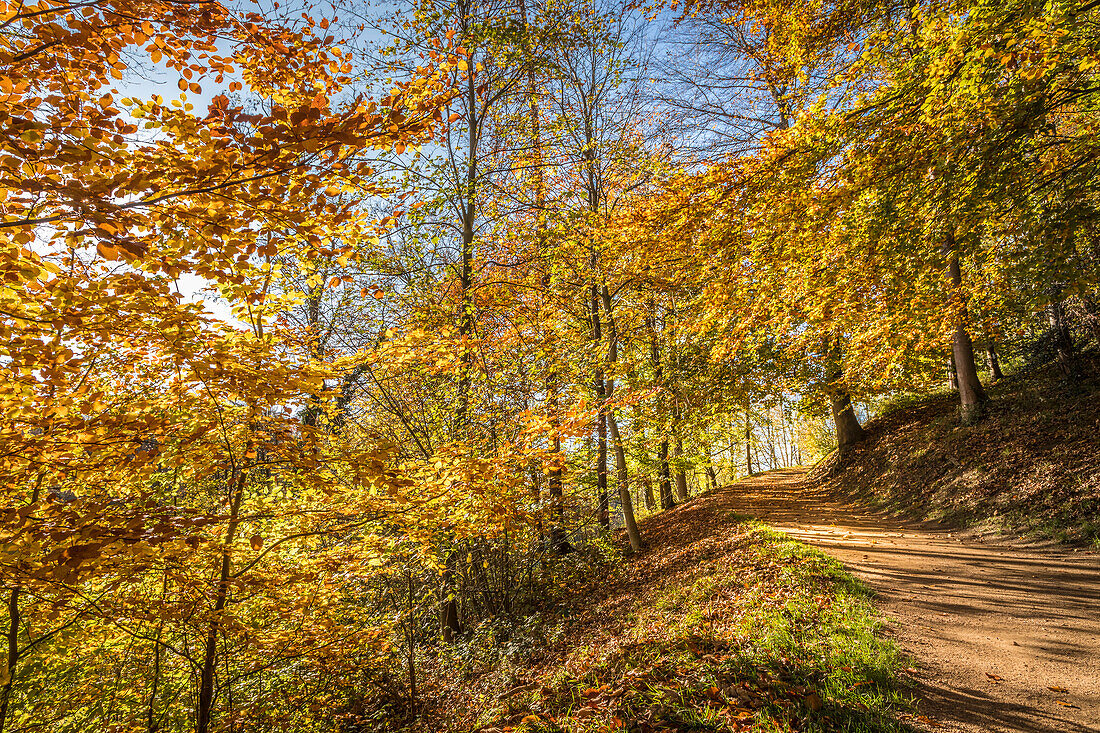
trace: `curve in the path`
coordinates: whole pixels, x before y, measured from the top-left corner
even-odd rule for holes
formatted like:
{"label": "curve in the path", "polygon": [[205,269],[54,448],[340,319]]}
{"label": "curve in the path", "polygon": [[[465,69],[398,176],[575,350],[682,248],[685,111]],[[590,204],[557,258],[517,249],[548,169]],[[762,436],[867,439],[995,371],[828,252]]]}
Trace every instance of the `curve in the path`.
{"label": "curve in the path", "polygon": [[915,680],[920,712],[938,722],[937,730],[1043,733],[1049,731],[1100,732],[1100,555],[1094,552],[1040,549],[985,542],[932,523],[914,523],[876,513],[860,505],[828,495],[800,469],[791,469],[760,474],[727,487],[735,507],[835,556],[876,592],[899,644],[919,662]]}

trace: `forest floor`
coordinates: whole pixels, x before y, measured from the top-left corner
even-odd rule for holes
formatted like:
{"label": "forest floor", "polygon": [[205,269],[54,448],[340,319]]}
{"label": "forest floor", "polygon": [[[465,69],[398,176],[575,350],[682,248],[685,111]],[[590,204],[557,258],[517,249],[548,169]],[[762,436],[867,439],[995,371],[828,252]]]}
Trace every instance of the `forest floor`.
{"label": "forest floor", "polygon": [[[960,425],[957,412],[958,393],[913,397],[899,396],[883,415],[866,423],[868,435],[845,460],[842,471],[832,471],[826,482],[836,494],[848,494],[914,518],[943,520],[953,525],[973,527],[994,535],[1009,533],[1043,537],[1076,544],[1092,544],[1100,550],[1100,452],[1096,436],[1100,435],[1100,379],[1095,378],[1070,386],[1056,375],[1037,370],[1001,379],[989,386],[990,398],[984,419],[971,426]],[[1100,356],[1090,371],[1100,374]]]}
{"label": "forest floor", "polygon": [[482,733],[687,733],[691,731],[906,733],[917,719],[904,677],[909,661],[882,632],[883,619],[867,589],[827,555],[734,511],[741,484],[700,495],[641,523],[647,549],[623,557],[612,543],[598,553],[580,549],[548,565],[560,580],[539,585],[549,594],[538,610],[509,624],[485,625],[453,647],[438,649],[426,670],[419,730],[478,731]]}
{"label": "forest floor", "polygon": [[1100,731],[1100,555],[1093,549],[1074,549],[991,537],[975,531],[888,516],[830,492],[823,480],[792,468],[759,475],[723,488],[732,506],[801,541],[825,550],[875,591],[877,604],[890,620],[886,632],[918,662],[912,678],[919,712],[933,721],[922,721],[922,727],[942,731],[1040,732],[1055,731]]}

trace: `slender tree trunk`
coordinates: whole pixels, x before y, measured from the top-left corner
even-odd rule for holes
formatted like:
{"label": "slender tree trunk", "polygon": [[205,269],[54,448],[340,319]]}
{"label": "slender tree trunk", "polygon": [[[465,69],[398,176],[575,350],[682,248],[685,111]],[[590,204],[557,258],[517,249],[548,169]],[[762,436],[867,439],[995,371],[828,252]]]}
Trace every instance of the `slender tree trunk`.
{"label": "slender tree trunk", "polygon": [[240,513],[248,472],[246,468],[241,467],[236,477],[230,502],[230,513],[218,569],[218,577],[215,600],[205,642],[203,661],[200,670],[200,679],[196,720],[196,733],[209,733],[215,693],[214,676],[216,661],[216,648],[217,638],[221,628],[221,616],[228,603],[228,594],[232,563],[232,546],[238,530],[240,519]]}
{"label": "slender tree trunk", "polygon": [[453,569],[453,552],[447,556],[441,579],[440,602],[440,626],[443,642],[450,645],[457,636],[461,635],[463,631],[459,615],[458,602],[456,596],[456,588]]}
{"label": "slender tree trunk", "polygon": [[713,464],[708,464],[705,470],[712,488],[716,490],[719,486],[717,476]]}
{"label": "slender tree trunk", "polygon": [[[597,441],[597,460],[596,464],[598,500],[598,522],[606,529],[609,525],[608,487],[607,478],[607,425],[605,403],[607,395],[602,363],[597,363],[593,378],[593,384],[599,408],[596,421]],[[596,345],[596,349],[598,356],[602,339],[601,319],[599,311],[599,287],[593,282],[591,293],[591,316],[592,338]],[[594,278],[595,276],[595,253],[593,249],[592,260]]]}
{"label": "slender tree trunk", "polygon": [[1100,306],[1092,296],[1087,294],[1080,297],[1086,314],[1086,320],[1096,342],[1100,347]]}
{"label": "slender tree trunk", "polygon": [[642,479],[644,491],[644,498],[647,511],[652,511],[656,509],[657,503],[653,491],[652,481],[650,479],[648,475],[643,475]]}
{"label": "slender tree trunk", "polygon": [[751,406],[750,399],[747,395],[745,401],[745,411],[744,433],[746,453],[746,465],[747,475],[752,476],[755,472],[753,468],[751,445],[751,417],[750,410]]}
{"label": "slender tree trunk", "polygon": [[562,469],[560,464],[562,453],[561,438],[557,430],[558,425],[557,419],[558,400],[556,378],[555,374],[555,381],[552,386],[550,394],[552,419],[554,430],[552,441],[552,459],[554,463],[550,473],[548,485],[548,492],[550,496],[550,513],[551,517],[550,538],[550,544],[553,552],[558,555],[565,555],[569,550],[564,527],[563,484]]}
{"label": "slender tree trunk", "polygon": [[409,688],[410,710],[412,716],[416,717],[418,706],[417,683],[415,665],[415,642],[413,618],[414,600],[414,589],[411,571],[406,570],[407,587],[406,606],[406,634],[407,656],[407,669]]}
{"label": "slender tree trunk", "polygon": [[1064,377],[1075,380],[1078,376],[1078,368],[1074,344],[1070,333],[1065,321],[1063,304],[1061,300],[1061,288],[1052,288],[1050,292],[1051,301],[1046,310],[1051,333],[1053,337],[1058,368]]}
{"label": "slender tree trunk", "polygon": [[636,552],[642,551],[642,543],[634,512],[628,477],[625,453],[613,410],[608,410],[607,417],[614,449],[617,478],[619,494],[625,526],[632,549]]}
{"label": "slender tree trunk", "polygon": [[[624,449],[613,409],[609,407],[606,411],[606,417],[610,431],[614,451],[618,488],[622,513],[629,540],[634,551],[640,551],[642,547],[641,539],[636,522],[630,490],[627,463]],[[618,347],[618,331],[609,288],[604,283],[600,293],[604,316],[607,323],[609,340],[608,361],[611,366],[617,365]],[[609,378],[606,382],[606,396],[609,400],[615,393],[615,381]]]}
{"label": "slender tree trunk", "polygon": [[[662,436],[659,448],[658,462],[659,478],[659,495],[661,508],[665,510],[672,508],[675,504],[672,493],[668,459],[669,455],[669,446],[667,436]],[[650,358],[654,373],[655,386],[661,389],[664,385],[664,378],[656,326],[656,307],[652,297],[649,300],[650,313],[646,319],[647,325],[650,335]]]}
{"label": "slender tree trunk", "polygon": [[675,440],[674,447],[675,469],[674,476],[675,496],[676,502],[685,502],[688,498],[688,487],[682,461],[683,455],[683,442],[680,434],[681,428],[681,415],[679,394],[674,392],[672,407],[673,433]]}
{"label": "slender tree trunk", "polygon": [[715,489],[719,488],[717,475],[714,462],[713,445],[708,441],[704,446],[706,457],[706,462],[705,471],[711,486],[711,488]]}
{"label": "slender tree trunk", "polygon": [[676,495],[677,502],[685,502],[688,498],[688,488],[686,476],[682,463],[683,451],[683,443],[681,438],[677,437],[675,442],[674,451],[674,456],[676,460],[676,468],[674,476]]}
{"label": "slender tree trunk", "polygon": [[[559,377],[556,369],[552,365],[546,380],[551,425],[554,432],[551,441],[551,459],[553,463],[549,476],[547,489],[550,497],[550,547],[555,554],[562,555],[569,551],[563,524],[563,487],[561,463],[561,440],[558,430],[558,391]],[[545,190],[541,138],[541,129],[537,87],[534,64],[529,64],[527,70],[527,95],[535,195],[535,212],[537,251],[544,258],[546,249]],[[530,30],[527,22],[526,5],[527,0],[521,0],[519,5],[521,26],[525,29],[524,49],[531,57]],[[550,268],[544,266],[542,281],[543,288],[549,291],[553,285]],[[547,353],[552,353],[551,343],[547,343]]]}
{"label": "slender tree trunk", "polygon": [[7,649],[6,659],[7,671],[7,678],[0,693],[0,733],[5,729],[12,691],[16,680],[16,672],[20,654],[18,646],[18,637],[20,621],[20,588],[16,587],[11,589],[8,600],[8,612]]}
{"label": "slender tree trunk", "polygon": [[957,368],[954,355],[953,348],[949,355],[947,367],[949,387],[952,391],[958,391],[959,385],[957,375]]}
{"label": "slender tree trunk", "polygon": [[660,476],[659,491],[661,508],[665,510],[673,508],[675,504],[672,491],[669,462],[669,442],[667,437],[661,439],[659,447],[659,457],[658,455]]}
{"label": "slender tree trunk", "polygon": [[[479,121],[474,64],[467,73],[465,101],[468,128],[466,176],[461,217],[461,246],[459,322],[460,350],[460,369],[458,402],[456,408],[456,432],[458,440],[467,443],[471,440],[469,414],[472,388],[474,315],[472,298],[475,221],[478,212],[477,199]],[[447,556],[441,579],[439,618],[443,642],[449,644],[463,631],[459,618],[451,556]]]}
{"label": "slender tree trunk", "polygon": [[467,87],[465,91],[466,112],[468,124],[468,138],[466,176],[462,215],[460,282],[459,327],[461,358],[458,401],[456,408],[456,424],[459,440],[469,441],[469,406],[471,398],[473,357],[471,340],[473,333],[473,315],[472,292],[475,222],[477,214],[478,130],[479,126],[477,96],[473,66],[467,73]]}
{"label": "slender tree trunk", "polygon": [[[163,619],[158,625],[154,645],[154,655],[153,676],[149,698],[147,717],[147,733],[156,733],[159,727],[156,722],[156,701],[161,674],[162,641],[164,625]],[[167,600],[168,575],[165,571],[162,581],[162,603]]]}
{"label": "slender tree trunk", "polygon": [[989,368],[991,375],[993,381],[1003,379],[1004,376],[1001,370],[999,358],[996,348],[995,340],[990,336],[987,340],[987,353]]}
{"label": "slender tree trunk", "polygon": [[[980,420],[984,406],[988,399],[979,379],[976,366],[972,341],[967,328],[967,313],[965,300],[959,304],[960,311],[957,316],[953,344],[953,351],[959,388],[961,421],[966,425]],[[948,275],[954,297],[962,298],[962,282],[960,262],[953,235],[950,231],[944,243],[944,253],[948,259]]]}
{"label": "slender tree trunk", "polygon": [[766,413],[767,417],[766,428],[766,432],[768,443],[769,471],[778,467],[778,457],[776,453],[776,444],[774,425],[774,417],[770,408]]}
{"label": "slender tree trunk", "polygon": [[[12,693],[17,677],[17,666],[22,654],[18,644],[21,618],[20,604],[21,588],[13,587],[10,591],[8,601],[8,619],[6,664],[7,678],[0,692],[0,733],[4,731],[9,713]],[[40,474],[36,481],[30,501],[31,506],[37,504],[41,495],[42,475]]]}

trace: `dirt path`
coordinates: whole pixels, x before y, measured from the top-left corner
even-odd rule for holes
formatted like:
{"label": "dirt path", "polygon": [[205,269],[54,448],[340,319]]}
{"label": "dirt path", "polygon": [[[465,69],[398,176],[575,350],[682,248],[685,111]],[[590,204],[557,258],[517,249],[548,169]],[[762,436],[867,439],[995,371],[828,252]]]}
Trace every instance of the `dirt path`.
{"label": "dirt path", "polygon": [[1068,552],[987,542],[931,523],[907,523],[825,495],[798,470],[769,472],[729,487],[738,508],[834,555],[880,595],[880,607],[892,619],[891,632],[921,668],[915,676],[920,712],[938,722],[940,731],[1100,731],[1100,555],[1094,552]]}

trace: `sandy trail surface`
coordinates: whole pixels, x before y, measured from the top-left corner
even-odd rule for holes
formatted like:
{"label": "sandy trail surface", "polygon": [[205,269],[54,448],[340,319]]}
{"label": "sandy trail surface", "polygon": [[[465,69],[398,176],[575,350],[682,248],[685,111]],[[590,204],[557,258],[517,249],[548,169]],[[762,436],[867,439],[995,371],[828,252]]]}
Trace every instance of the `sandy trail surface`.
{"label": "sandy trail surface", "polygon": [[936,524],[911,522],[879,514],[861,505],[829,496],[799,469],[765,473],[730,486],[736,507],[836,557],[877,593],[880,607],[890,619],[889,630],[903,649],[915,658],[917,669],[913,677],[919,712],[933,720],[932,729],[940,731],[1100,731],[1100,554],[993,541]]}

